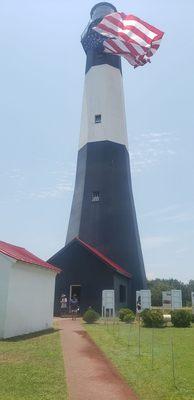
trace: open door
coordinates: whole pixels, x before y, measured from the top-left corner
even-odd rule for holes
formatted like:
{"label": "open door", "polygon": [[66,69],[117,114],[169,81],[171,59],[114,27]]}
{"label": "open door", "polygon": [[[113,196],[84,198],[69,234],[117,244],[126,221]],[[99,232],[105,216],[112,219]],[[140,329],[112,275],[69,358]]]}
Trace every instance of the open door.
{"label": "open door", "polygon": [[77,299],[78,299],[78,303],[80,304],[81,298],[81,285],[70,285],[70,299],[74,296],[72,295],[76,295]]}

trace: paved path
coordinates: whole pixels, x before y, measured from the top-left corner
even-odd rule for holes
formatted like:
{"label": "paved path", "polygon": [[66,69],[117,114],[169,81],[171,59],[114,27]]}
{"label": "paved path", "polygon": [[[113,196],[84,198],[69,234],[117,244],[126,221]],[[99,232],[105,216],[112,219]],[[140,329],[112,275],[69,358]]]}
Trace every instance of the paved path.
{"label": "paved path", "polygon": [[134,393],[129,388],[127,384],[118,373],[116,370],[90,338],[83,327],[80,320],[74,321],[70,319],[58,319],[58,322],[61,329],[61,337],[64,356],[69,396],[69,400],[138,400]]}

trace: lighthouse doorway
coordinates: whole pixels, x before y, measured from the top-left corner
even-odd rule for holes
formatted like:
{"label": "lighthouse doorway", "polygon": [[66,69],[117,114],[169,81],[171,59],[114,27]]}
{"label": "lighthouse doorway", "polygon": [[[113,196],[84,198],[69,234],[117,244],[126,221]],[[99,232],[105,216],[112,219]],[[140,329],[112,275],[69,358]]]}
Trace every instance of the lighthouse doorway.
{"label": "lighthouse doorway", "polygon": [[81,296],[81,285],[70,285],[70,300],[75,294],[78,300],[79,305],[80,304]]}

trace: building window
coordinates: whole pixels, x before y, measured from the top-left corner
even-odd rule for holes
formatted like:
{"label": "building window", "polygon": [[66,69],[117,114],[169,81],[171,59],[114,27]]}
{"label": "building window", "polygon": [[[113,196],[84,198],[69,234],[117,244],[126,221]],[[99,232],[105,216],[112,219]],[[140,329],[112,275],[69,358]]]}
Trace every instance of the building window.
{"label": "building window", "polygon": [[100,199],[100,195],[99,191],[93,191],[92,194],[92,202],[98,202]]}
{"label": "building window", "polygon": [[126,301],[126,286],[122,285],[120,285],[119,290],[119,299],[120,303],[125,303]]}
{"label": "building window", "polygon": [[100,123],[101,123],[101,114],[97,114],[96,116],[95,114],[95,124]]}

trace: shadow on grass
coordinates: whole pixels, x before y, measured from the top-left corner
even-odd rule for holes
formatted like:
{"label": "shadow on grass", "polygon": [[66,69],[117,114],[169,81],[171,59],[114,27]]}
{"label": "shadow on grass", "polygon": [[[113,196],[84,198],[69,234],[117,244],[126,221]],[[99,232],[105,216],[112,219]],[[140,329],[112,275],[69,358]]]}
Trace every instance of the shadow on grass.
{"label": "shadow on grass", "polygon": [[35,332],[28,334],[18,336],[5,339],[1,339],[0,342],[16,342],[23,341],[35,338],[46,335],[49,335],[57,332],[61,330],[57,328],[51,328],[46,330]]}

